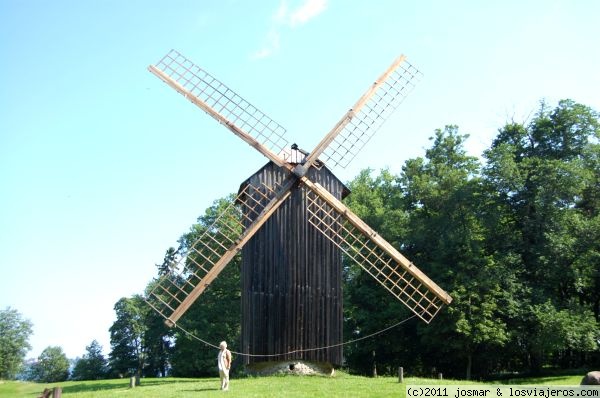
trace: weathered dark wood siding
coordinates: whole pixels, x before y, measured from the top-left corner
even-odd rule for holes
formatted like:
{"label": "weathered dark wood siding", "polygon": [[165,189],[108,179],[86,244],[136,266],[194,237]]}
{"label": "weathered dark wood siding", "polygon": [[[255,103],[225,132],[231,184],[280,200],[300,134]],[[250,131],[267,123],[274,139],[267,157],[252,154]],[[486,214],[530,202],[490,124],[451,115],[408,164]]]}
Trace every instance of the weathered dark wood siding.
{"label": "weathered dark wood siding", "polygon": [[[334,345],[342,342],[342,301],[342,256],[339,249],[307,222],[304,188],[295,186],[289,198],[242,249],[242,349],[244,353],[257,354],[277,354],[298,350]],[[245,357],[246,363],[299,359],[331,363],[339,366],[342,362],[342,346],[275,357]],[[326,188],[339,199],[347,194],[347,188],[324,166],[320,171],[311,168],[308,177]],[[263,182],[270,184],[283,181],[286,174],[271,162],[245,181],[255,185]]]}

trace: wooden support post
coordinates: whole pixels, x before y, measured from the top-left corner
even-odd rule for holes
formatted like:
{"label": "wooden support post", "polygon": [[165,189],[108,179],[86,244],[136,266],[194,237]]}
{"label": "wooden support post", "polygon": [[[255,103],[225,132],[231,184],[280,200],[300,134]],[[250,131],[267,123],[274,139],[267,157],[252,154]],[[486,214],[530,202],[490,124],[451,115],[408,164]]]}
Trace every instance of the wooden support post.
{"label": "wooden support post", "polygon": [[438,379],[441,380],[443,379],[443,374],[442,373],[438,373]]}
{"label": "wooden support post", "polygon": [[41,394],[38,398],[49,398],[52,392],[53,391],[48,388],[45,388]]}
{"label": "wooden support post", "polygon": [[373,361],[373,370],[372,374],[375,379],[377,376],[376,359],[376,354],[375,350],[372,351]]}
{"label": "wooden support post", "polygon": [[55,398],[61,398],[62,394],[62,388],[60,387],[54,387],[52,393],[52,397]]}
{"label": "wooden support post", "polygon": [[398,373],[399,383],[403,383],[404,381],[404,372],[403,367],[399,367],[398,369]]}
{"label": "wooden support post", "polygon": [[136,384],[136,378],[137,377],[134,376],[130,377],[129,386],[129,388],[135,388]]}

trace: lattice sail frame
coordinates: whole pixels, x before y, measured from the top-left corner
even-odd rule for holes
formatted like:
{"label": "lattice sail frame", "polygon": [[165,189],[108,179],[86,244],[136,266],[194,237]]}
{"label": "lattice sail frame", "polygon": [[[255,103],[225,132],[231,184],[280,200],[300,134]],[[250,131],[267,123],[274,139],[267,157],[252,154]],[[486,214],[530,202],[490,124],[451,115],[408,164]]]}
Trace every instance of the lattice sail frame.
{"label": "lattice sail frame", "polygon": [[203,290],[198,292],[197,287],[204,284],[204,288],[208,287],[212,281],[210,273],[218,262],[237,241],[245,228],[256,219],[275,196],[279,185],[269,186],[263,183],[259,187],[248,183],[238,194],[233,202],[226,207],[216,216],[215,220],[170,267],[169,271],[161,276],[153,286],[148,296],[148,303],[171,324],[175,324],[175,320],[171,320],[172,316],[191,294],[201,294]]}
{"label": "lattice sail frame", "polygon": [[403,58],[389,73],[372,95],[361,107],[328,147],[324,151],[321,160],[330,167],[337,166],[344,168],[348,165],[372,137],[379,128],[404,100],[422,78],[422,73]]}
{"label": "lattice sail frame", "polygon": [[275,154],[279,154],[289,146],[285,136],[287,130],[267,116],[216,78],[198,66],[175,50],[172,50],[151,68],[160,71],[186,91],[181,93],[190,100],[194,98],[214,110],[221,117],[216,117],[212,112],[206,112],[221,123],[234,125],[252,137]]}
{"label": "lattice sail frame", "polygon": [[366,233],[352,224],[347,217],[347,213],[342,213],[320,197],[316,192],[307,190],[307,205],[308,221],[312,225],[340,249],[349,258],[357,264],[411,310],[415,314],[428,324],[446,302],[446,296],[437,294],[425,282],[419,272],[414,273],[415,266],[407,267],[380,246]]}

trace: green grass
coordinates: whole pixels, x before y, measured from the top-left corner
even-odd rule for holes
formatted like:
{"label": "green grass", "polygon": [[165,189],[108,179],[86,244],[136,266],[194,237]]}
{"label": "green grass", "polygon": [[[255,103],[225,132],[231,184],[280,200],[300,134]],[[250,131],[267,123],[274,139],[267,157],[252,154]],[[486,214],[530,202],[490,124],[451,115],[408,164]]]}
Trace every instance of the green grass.
{"label": "green grass", "polygon": [[518,378],[506,380],[498,383],[503,384],[518,384],[525,385],[523,384],[538,385],[567,385],[574,386],[579,385],[585,373],[584,371],[582,374],[576,375],[564,375],[552,376],[540,377]]}
{"label": "green grass", "polygon": [[[385,377],[371,378],[349,375],[338,371],[335,377],[303,376],[285,376],[232,378],[228,393],[219,391],[219,378],[192,379],[176,378],[142,379],[141,386],[130,389],[128,379],[54,383],[48,384],[6,381],[0,381],[0,397],[36,397],[45,389],[61,385],[64,397],[98,397],[102,398],[117,397],[176,397],[221,396],[226,393],[228,397],[375,397],[405,397],[405,384],[412,384],[477,384],[479,383],[454,380],[438,380],[418,378],[405,378],[404,384],[398,383],[397,377]],[[531,384],[578,385],[582,376],[560,376],[506,380],[501,384]]]}

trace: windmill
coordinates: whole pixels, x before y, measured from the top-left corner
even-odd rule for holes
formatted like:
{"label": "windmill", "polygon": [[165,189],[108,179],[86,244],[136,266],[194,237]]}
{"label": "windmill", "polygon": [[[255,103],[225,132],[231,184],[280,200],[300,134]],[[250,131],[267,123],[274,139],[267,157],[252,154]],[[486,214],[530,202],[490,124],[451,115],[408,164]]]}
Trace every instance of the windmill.
{"label": "windmill", "polygon": [[[414,86],[421,74],[401,56],[382,74],[311,152],[304,151],[296,145],[289,146],[285,129],[215,78],[176,51],[172,50],[157,63],[148,67],[150,71],[266,157],[270,162],[241,184],[234,202],[217,216],[214,222],[173,266],[159,278],[149,295],[149,304],[165,318],[167,325],[173,326],[235,256],[242,252],[242,351],[247,354],[260,353],[269,359],[282,360],[301,359],[340,365],[342,332],[341,264],[342,256],[353,261],[426,323],[430,322],[443,306],[452,300],[448,294],[344,205],[341,201],[348,191],[329,169],[333,167],[346,167]],[[248,355],[245,364],[262,359]],[[311,348],[335,345],[318,351]]]}

